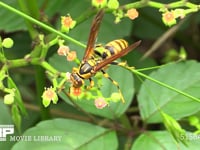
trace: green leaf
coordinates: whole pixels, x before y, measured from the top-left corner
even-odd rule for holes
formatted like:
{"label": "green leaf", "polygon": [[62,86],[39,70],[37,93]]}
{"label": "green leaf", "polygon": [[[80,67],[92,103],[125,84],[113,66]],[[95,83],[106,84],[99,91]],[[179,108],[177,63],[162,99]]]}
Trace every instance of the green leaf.
{"label": "green leaf", "polygon": [[[151,59],[152,58],[141,59],[143,55],[142,53],[137,51],[138,50],[132,50],[134,51],[125,56],[125,60],[127,60],[128,65],[131,66],[135,67],[137,69],[150,68],[158,65],[156,64],[155,60]],[[135,87],[138,92],[139,87],[140,89],[141,83],[141,82],[135,74],[134,75],[135,83]],[[148,74],[151,72],[152,72],[153,69],[148,70],[144,71],[141,73]],[[140,49],[140,46],[139,47]]]}
{"label": "green leaf", "polygon": [[165,28],[161,20],[161,13],[158,12],[158,10],[151,8],[144,8],[139,11],[139,16],[134,22],[133,31],[133,35],[134,35],[142,39],[155,39],[162,35],[165,29]]}
{"label": "green leaf", "polygon": [[[182,95],[174,91],[168,89],[148,80],[145,80],[140,89],[138,97],[139,106],[141,115],[144,120],[150,123],[157,122],[162,122],[162,117],[158,109],[160,108],[164,112],[176,119],[178,119],[194,114],[200,110],[200,103]],[[150,74],[150,77],[169,85],[191,95],[198,98],[200,97],[200,91],[199,93],[200,85],[200,64],[195,61],[186,61],[182,62],[175,64],[176,63],[169,64],[157,70]]]}
{"label": "green leaf", "polygon": [[16,126],[16,127],[20,133],[21,129],[21,116],[18,108],[17,105],[12,105],[12,117],[13,121]]}
{"label": "green leaf", "polygon": [[[9,110],[8,106],[3,103],[3,99],[0,98],[0,115],[1,113],[0,121],[0,125],[12,125],[12,120]],[[12,143],[8,141],[3,141],[5,142],[0,141],[0,147],[6,149],[4,150],[8,149],[12,149],[11,148],[13,144],[14,143]]]}
{"label": "green leaf", "polygon": [[[85,1],[78,1],[68,0],[67,2],[64,0],[61,0],[57,1],[51,1],[45,2],[45,12],[50,19],[53,17],[55,17],[55,14],[65,15],[68,13],[72,13],[78,16],[89,7],[90,7],[90,3]],[[4,30],[6,32],[11,32],[21,30],[26,30],[27,28],[24,20],[26,20],[13,12],[10,11],[5,8],[1,7],[0,12],[0,17],[2,18],[0,24],[0,28]],[[20,10],[17,0],[12,0],[6,1],[8,0],[2,0],[2,2],[6,3],[6,4],[15,8],[16,9]],[[44,3],[43,1],[38,1],[38,3],[39,7],[43,7]],[[6,16],[8,17],[3,17]],[[60,20],[55,20],[58,21]]]}
{"label": "green leaf", "polygon": [[[26,131],[23,136],[30,136],[31,142],[24,141],[20,141],[14,145],[13,149],[11,150],[17,150],[21,149],[22,150],[28,149],[30,150],[41,149],[56,150],[54,149],[65,150],[79,149],[82,150],[86,149],[89,150],[99,150],[106,149],[113,150],[117,149],[118,145],[116,134],[114,131],[108,130],[104,128],[87,123],[84,122],[67,119],[53,119],[55,120],[50,120],[41,122],[36,126]],[[53,137],[60,137],[55,141],[41,141],[42,136],[47,136],[48,138]]]}
{"label": "green leaf", "polygon": [[21,95],[19,90],[14,82],[11,77],[8,76],[7,79],[8,88],[17,90],[15,92],[15,100],[17,105],[22,113],[22,114],[27,115],[27,113],[24,105],[22,100]]}
{"label": "green leaf", "polygon": [[143,134],[140,135],[135,141],[132,146],[131,150],[143,150],[147,148],[151,150],[174,150],[178,149],[185,150],[191,149],[189,150],[198,150],[200,145],[199,139],[190,139],[189,138],[191,135],[196,136],[191,133],[186,134],[189,136],[185,137],[182,137],[180,134],[180,138],[187,138],[188,141],[189,139],[188,145],[188,147],[187,147],[182,143],[175,143],[172,136],[166,131],[150,131],[152,132],[147,132]]}
{"label": "green leaf", "polygon": [[4,104],[2,99],[0,99],[0,114],[2,114],[4,115],[1,115],[0,120],[0,124],[11,124],[12,122],[11,116],[9,112],[9,110],[7,106],[7,105]]}
{"label": "green leaf", "polygon": [[[15,14],[12,12],[0,6],[0,19],[1,17],[0,25],[0,29],[2,29],[6,32],[11,32],[19,30],[23,30],[26,29],[26,26],[24,22],[24,19],[20,17],[16,14]],[[13,8],[19,9],[18,5],[16,0],[8,0],[10,1],[4,0],[0,0],[10,6],[15,7]]]}

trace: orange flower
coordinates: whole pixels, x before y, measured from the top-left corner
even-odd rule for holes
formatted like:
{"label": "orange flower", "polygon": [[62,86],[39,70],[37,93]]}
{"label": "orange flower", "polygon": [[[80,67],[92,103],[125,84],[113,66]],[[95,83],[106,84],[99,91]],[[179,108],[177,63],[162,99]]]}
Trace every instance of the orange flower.
{"label": "orange flower", "polygon": [[76,51],[70,51],[69,53],[68,51],[67,58],[68,61],[72,61],[76,58],[77,54],[76,56]]}
{"label": "orange flower", "polygon": [[62,47],[61,45],[57,51],[58,55],[64,56],[68,56],[67,55],[69,52],[69,47],[67,46],[62,45]]}
{"label": "orange flower", "polygon": [[176,24],[176,21],[174,11],[168,11],[163,14],[162,15],[162,19],[165,24],[169,26],[174,25],[172,24]]}
{"label": "orange flower", "polygon": [[105,102],[104,98],[98,98],[94,101],[95,103],[96,108],[101,109],[102,109],[108,105],[106,101]]}
{"label": "orange flower", "polygon": [[73,21],[71,17],[72,16],[66,16],[68,17],[64,16],[62,18],[62,25],[64,25],[66,27],[70,28],[72,25]]}
{"label": "orange flower", "polygon": [[100,4],[105,0],[95,0],[96,2],[96,3]]}
{"label": "orange flower", "polygon": [[61,31],[66,32],[68,33],[69,31],[69,29],[71,29],[75,26],[76,22],[77,21],[75,21],[70,17],[72,16],[62,16],[61,19],[61,25],[62,23]]}
{"label": "orange flower", "polygon": [[71,87],[70,89],[70,93],[74,94],[72,95],[75,96],[80,96],[82,92],[81,88],[79,88]]}
{"label": "orange flower", "polygon": [[55,91],[52,87],[48,88],[45,88],[45,91],[43,92],[42,99],[43,104],[46,108],[50,103],[52,100],[54,104],[56,104],[58,100],[58,97]]}
{"label": "orange flower", "polygon": [[139,16],[139,14],[137,10],[133,8],[131,9],[129,9],[126,14],[126,16],[127,16],[132,20],[133,20]]}
{"label": "orange flower", "polygon": [[107,0],[92,0],[92,4],[93,6],[102,8],[106,6],[107,4]]}

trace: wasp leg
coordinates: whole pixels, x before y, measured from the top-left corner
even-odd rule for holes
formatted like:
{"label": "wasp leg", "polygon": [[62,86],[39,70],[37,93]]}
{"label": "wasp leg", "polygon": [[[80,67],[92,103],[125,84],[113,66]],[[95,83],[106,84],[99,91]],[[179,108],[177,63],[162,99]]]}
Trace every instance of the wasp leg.
{"label": "wasp leg", "polygon": [[92,88],[94,85],[94,81],[90,78],[89,77],[90,84],[89,88]]}
{"label": "wasp leg", "polygon": [[103,72],[104,77],[110,80],[117,88],[120,95],[120,96],[122,103],[125,103],[125,100],[119,86],[118,82],[117,82],[110,77],[104,70],[101,70],[102,74]]}
{"label": "wasp leg", "polygon": [[94,82],[90,77],[89,79],[90,85],[89,86],[85,85],[84,88],[88,90],[92,88],[93,86],[94,88]]}
{"label": "wasp leg", "polygon": [[129,69],[134,69],[136,67],[132,67],[128,66],[126,61],[124,62],[119,62],[115,61],[110,64],[115,65],[123,67]]}

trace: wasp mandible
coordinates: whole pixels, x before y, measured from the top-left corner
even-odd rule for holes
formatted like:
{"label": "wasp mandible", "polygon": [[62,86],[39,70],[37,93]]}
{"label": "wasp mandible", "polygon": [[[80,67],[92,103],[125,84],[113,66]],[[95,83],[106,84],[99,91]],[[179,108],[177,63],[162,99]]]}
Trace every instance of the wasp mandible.
{"label": "wasp mandible", "polygon": [[138,41],[129,46],[128,47],[128,42],[122,39],[115,40],[108,43],[104,46],[100,45],[95,45],[96,40],[98,31],[104,14],[104,10],[100,10],[95,17],[92,23],[91,27],[88,41],[84,56],[78,68],[73,68],[73,70],[70,76],[70,79],[72,83],[73,87],[77,88],[81,87],[84,83],[85,78],[90,80],[90,86],[92,87],[94,84],[91,78],[92,77],[99,71],[103,72],[104,77],[108,78],[117,88],[119,92],[122,102],[124,103],[125,101],[117,81],[116,83],[104,70],[105,67],[110,64],[120,65],[123,66],[127,64],[125,63],[113,62],[117,59],[127,54],[139,45],[141,41]]}

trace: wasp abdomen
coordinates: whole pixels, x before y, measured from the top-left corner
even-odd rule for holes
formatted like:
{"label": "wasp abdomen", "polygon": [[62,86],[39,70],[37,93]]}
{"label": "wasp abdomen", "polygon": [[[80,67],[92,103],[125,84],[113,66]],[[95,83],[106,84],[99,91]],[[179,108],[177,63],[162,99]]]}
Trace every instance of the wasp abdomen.
{"label": "wasp abdomen", "polygon": [[128,48],[128,42],[122,39],[117,39],[119,40],[115,40],[110,42],[105,45],[105,50],[103,54],[102,53],[102,58],[104,59],[118,53],[122,50],[126,48],[127,46]]}

